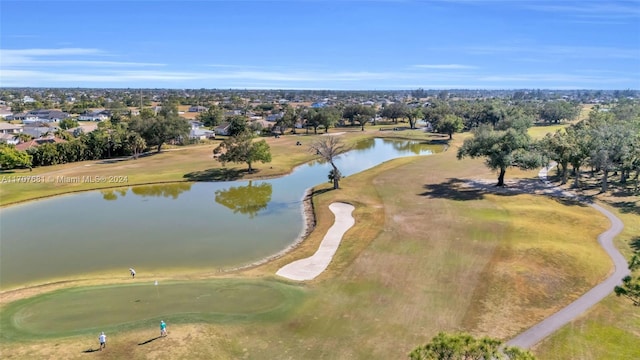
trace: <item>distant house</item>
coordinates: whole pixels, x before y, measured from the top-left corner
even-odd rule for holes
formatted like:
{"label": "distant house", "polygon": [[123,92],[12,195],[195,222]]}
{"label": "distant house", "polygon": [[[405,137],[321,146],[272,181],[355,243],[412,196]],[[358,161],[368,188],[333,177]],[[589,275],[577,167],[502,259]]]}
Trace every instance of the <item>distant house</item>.
{"label": "distant house", "polygon": [[13,115],[13,112],[5,109],[0,109],[0,118],[4,118],[3,119]]}
{"label": "distant house", "polygon": [[67,129],[67,131],[77,137],[78,136],[84,133],[89,133],[97,129],[98,128],[98,124],[94,123],[82,123],[78,126],[73,128]]}
{"label": "distant house", "polygon": [[15,114],[11,116],[7,117],[7,120],[21,120],[24,124],[40,122],[46,123],[53,122],[58,122],[69,117],[69,114],[58,110],[49,110],[41,109],[39,110],[33,110],[26,113]]}
{"label": "distant house", "polygon": [[211,138],[215,139],[215,131],[203,129],[190,129],[189,139],[194,140],[200,140],[211,139]]}
{"label": "distant house", "polygon": [[204,124],[204,123],[200,121],[194,120],[192,120],[188,122],[190,124],[192,129],[197,129],[205,125]]}
{"label": "distant house", "polygon": [[282,118],[285,115],[282,113],[279,113],[275,114],[267,115],[266,120],[270,122],[275,122]]}
{"label": "distant house", "polygon": [[18,150],[25,151],[31,148],[37,147],[48,143],[54,144],[55,143],[63,143],[67,141],[53,136],[49,136],[49,137],[30,140],[31,141],[24,142],[16,145],[16,149]]}
{"label": "distant house", "polygon": [[235,116],[242,115],[242,111],[240,110],[231,110],[233,111],[228,111],[223,115],[228,116]]}
{"label": "distant house", "polygon": [[9,115],[8,115],[4,118],[8,121],[17,120],[23,121],[27,116],[27,113],[25,112],[21,112],[23,113],[16,113]]}
{"label": "distant house", "polygon": [[109,111],[107,110],[101,109],[99,110],[87,111],[83,114],[79,116],[78,120],[83,121],[104,121],[109,120],[111,115]]}
{"label": "distant house", "polygon": [[24,126],[7,123],[2,122],[1,124],[0,122],[0,134],[17,134],[22,132],[23,131],[23,127]]}
{"label": "distant house", "polygon": [[209,109],[207,107],[201,106],[191,106],[188,110],[188,112],[205,112]]}
{"label": "distant house", "polygon": [[219,134],[221,135],[228,136],[230,130],[231,124],[227,122],[224,123],[214,128],[215,134]]}
{"label": "distant house", "polygon": [[19,139],[17,138],[16,134],[6,133],[0,133],[0,143],[5,143],[11,145],[16,145],[19,143]]}
{"label": "distant house", "polygon": [[39,138],[46,135],[55,132],[53,131],[56,131],[51,128],[47,127],[26,127],[23,132],[26,134],[30,135],[34,138]]}

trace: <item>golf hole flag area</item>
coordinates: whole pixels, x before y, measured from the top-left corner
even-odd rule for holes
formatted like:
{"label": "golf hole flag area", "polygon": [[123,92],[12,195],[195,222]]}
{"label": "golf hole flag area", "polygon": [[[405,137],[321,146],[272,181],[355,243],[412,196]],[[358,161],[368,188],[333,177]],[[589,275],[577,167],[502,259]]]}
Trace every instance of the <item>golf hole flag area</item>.
{"label": "golf hole flag area", "polygon": [[114,331],[145,326],[161,318],[175,323],[204,321],[265,320],[278,317],[299,303],[304,294],[300,288],[274,281],[223,279],[224,280],[181,282],[151,282],[128,285],[101,286],[61,290],[12,303],[4,309],[1,322],[3,338],[58,337],[100,330]]}

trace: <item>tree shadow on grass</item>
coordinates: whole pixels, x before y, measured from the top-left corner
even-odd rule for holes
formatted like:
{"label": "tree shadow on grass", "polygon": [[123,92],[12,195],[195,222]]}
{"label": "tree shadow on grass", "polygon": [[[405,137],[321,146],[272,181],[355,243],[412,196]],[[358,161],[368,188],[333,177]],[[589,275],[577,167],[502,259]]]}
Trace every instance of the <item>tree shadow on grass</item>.
{"label": "tree shadow on grass", "polygon": [[630,245],[632,249],[637,252],[640,252],[640,236],[637,236],[631,240]]}
{"label": "tree shadow on grass", "polygon": [[[243,177],[244,175],[249,173],[247,169],[239,169],[217,168],[210,169],[188,173],[183,176],[186,179],[190,181],[230,181],[237,180]],[[257,170],[254,170],[253,173],[257,172]]]}
{"label": "tree shadow on grass", "polygon": [[640,215],[640,206],[638,206],[637,202],[631,201],[621,201],[619,202],[611,202],[610,204],[621,211],[623,213],[631,214]]}
{"label": "tree shadow on grass", "polygon": [[418,195],[422,196],[460,201],[481,200],[488,194],[500,196],[514,196],[524,194],[537,194],[549,197],[550,199],[567,206],[588,206],[584,203],[589,203],[591,199],[579,198],[581,199],[563,196],[560,189],[557,193],[551,188],[551,193],[540,193],[539,190],[546,190],[538,180],[519,180],[516,185],[496,186],[495,182],[489,183],[482,181],[464,179],[450,178],[447,182],[436,184],[428,184],[423,187],[428,190]]}
{"label": "tree shadow on grass", "polygon": [[431,198],[439,198],[455,200],[459,201],[480,200],[484,198],[484,196],[487,192],[480,188],[470,187],[466,186],[467,181],[454,178],[450,178],[447,182],[435,184],[427,184],[423,187],[427,190],[419,195]]}
{"label": "tree shadow on grass", "polygon": [[154,341],[161,338],[163,336],[157,336],[157,337],[149,339],[143,342],[139,343],[138,342],[138,346],[140,346],[145,345]]}

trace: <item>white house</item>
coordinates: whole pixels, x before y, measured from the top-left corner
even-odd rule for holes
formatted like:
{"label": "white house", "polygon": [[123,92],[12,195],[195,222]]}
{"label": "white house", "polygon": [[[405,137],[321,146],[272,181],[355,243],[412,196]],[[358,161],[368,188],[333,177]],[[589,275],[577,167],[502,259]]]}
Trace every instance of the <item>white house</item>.
{"label": "white house", "polygon": [[83,114],[79,116],[78,120],[83,121],[105,121],[110,119],[110,116],[106,110],[96,110],[92,111],[88,111]]}
{"label": "white house", "polygon": [[1,122],[3,123],[0,123],[0,134],[17,134],[22,132],[23,131],[23,127],[21,125],[17,125],[8,123]]}
{"label": "white house", "polygon": [[229,135],[229,131],[231,126],[231,124],[227,122],[224,123],[214,128],[215,133],[218,134],[222,135],[227,136]]}
{"label": "white house", "polygon": [[205,112],[209,109],[207,107],[201,106],[192,106],[187,110],[190,112]]}

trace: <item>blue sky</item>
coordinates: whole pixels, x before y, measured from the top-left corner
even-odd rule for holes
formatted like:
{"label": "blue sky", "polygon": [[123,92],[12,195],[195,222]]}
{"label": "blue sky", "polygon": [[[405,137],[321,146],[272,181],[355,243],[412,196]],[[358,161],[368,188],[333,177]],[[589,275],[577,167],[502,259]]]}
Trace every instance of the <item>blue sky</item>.
{"label": "blue sky", "polygon": [[487,1],[483,0],[399,1],[118,1],[62,1],[0,0],[0,86],[146,88],[329,89],[347,90],[354,89],[509,89],[532,88],[557,89],[640,89],[640,1],[543,1],[537,0]]}

